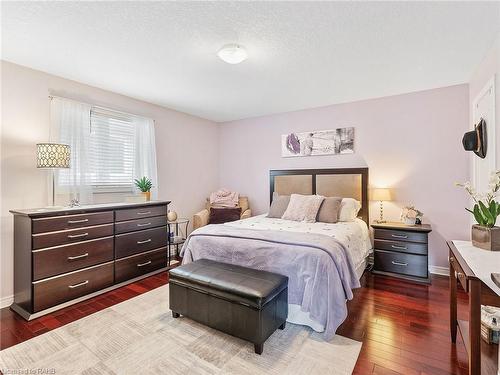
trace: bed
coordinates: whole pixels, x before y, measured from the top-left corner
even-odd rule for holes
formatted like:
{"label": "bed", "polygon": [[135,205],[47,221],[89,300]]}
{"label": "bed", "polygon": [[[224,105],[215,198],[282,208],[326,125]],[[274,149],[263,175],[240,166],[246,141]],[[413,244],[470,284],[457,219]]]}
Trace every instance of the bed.
{"label": "bed", "polygon": [[371,251],[371,244],[368,227],[368,168],[335,169],[275,170],[270,171],[270,201],[275,192],[281,195],[296,193],[308,195],[313,194],[336,197],[353,198],[362,203],[357,219],[351,222],[325,223],[306,223],[280,219],[268,218],[265,214],[250,218],[220,225],[209,225],[192,232],[182,249],[183,263],[187,263],[203,258],[280,273],[289,276],[289,315],[287,321],[291,323],[306,325],[319,332],[324,332],[325,339],[329,340],[335,335],[335,331],[347,316],[346,301],[353,298],[352,290],[360,286],[359,280],[366,266],[366,260]]}

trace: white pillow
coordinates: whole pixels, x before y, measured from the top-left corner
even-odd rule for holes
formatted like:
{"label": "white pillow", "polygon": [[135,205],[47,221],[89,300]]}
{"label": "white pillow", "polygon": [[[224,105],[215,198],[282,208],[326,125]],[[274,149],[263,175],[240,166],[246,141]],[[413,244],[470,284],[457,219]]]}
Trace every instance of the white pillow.
{"label": "white pillow", "polygon": [[355,220],[359,211],[361,207],[361,203],[353,198],[343,198],[341,204],[339,212],[339,216],[338,221],[345,222],[351,222]]}
{"label": "white pillow", "polygon": [[302,221],[312,223],[316,221],[316,217],[319,209],[324,199],[324,196],[314,195],[309,195],[291,194],[290,201],[282,217],[284,219],[298,221]]}

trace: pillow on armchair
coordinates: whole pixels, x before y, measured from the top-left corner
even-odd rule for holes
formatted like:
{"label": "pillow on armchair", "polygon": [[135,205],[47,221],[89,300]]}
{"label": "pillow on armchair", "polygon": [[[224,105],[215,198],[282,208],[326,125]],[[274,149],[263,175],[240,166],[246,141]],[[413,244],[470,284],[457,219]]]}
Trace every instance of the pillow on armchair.
{"label": "pillow on armchair", "polygon": [[[210,219],[211,208],[223,208],[218,206],[213,207],[210,203],[209,199],[207,199],[205,205],[205,209],[204,209],[197,213],[193,217],[193,230],[199,228],[208,224]],[[249,204],[248,197],[244,196],[239,196],[239,202],[238,207],[234,207],[240,210],[240,217],[235,220],[244,219],[251,217],[251,210]]]}
{"label": "pillow on armchair", "polygon": [[211,207],[210,209],[209,224],[220,224],[228,222],[240,220],[241,208],[238,207],[234,208],[221,208]]}

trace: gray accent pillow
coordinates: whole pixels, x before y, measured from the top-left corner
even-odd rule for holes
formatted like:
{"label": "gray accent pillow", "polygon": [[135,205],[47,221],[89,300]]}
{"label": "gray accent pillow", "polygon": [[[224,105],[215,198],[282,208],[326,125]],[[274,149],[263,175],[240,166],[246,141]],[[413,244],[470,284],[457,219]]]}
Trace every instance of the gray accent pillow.
{"label": "gray accent pillow", "polygon": [[339,213],[342,201],[342,198],[338,197],[326,197],[322,203],[318,212],[317,219],[318,222],[331,223],[337,223],[339,218]]}
{"label": "gray accent pillow", "polygon": [[281,218],[286,210],[289,204],[290,200],[290,195],[278,195],[275,191],[273,194],[273,198],[269,212],[267,216],[269,218]]}

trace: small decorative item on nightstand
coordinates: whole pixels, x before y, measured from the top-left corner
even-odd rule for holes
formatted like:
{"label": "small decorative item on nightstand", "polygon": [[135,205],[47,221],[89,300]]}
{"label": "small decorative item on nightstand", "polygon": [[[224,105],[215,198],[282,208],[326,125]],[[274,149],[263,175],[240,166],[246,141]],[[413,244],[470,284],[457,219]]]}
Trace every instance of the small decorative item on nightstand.
{"label": "small decorative item on nightstand", "polygon": [[406,224],[409,225],[421,224],[421,218],[423,217],[423,213],[417,209],[412,205],[408,205],[408,206],[403,207],[401,214],[401,221]]}
{"label": "small decorative item on nightstand", "polygon": [[385,221],[383,217],[383,202],[386,201],[391,201],[392,197],[391,190],[387,188],[375,188],[373,189],[372,190],[372,200],[381,202],[380,203],[380,219],[375,221],[377,222],[375,223],[385,223]]}
{"label": "small decorative item on nightstand", "polygon": [[430,279],[428,271],[428,233],[432,230],[431,226],[427,224],[417,225],[407,225],[400,223],[375,223],[371,225],[374,229],[374,266],[373,273],[397,277],[413,281],[425,283],[430,283]]}

